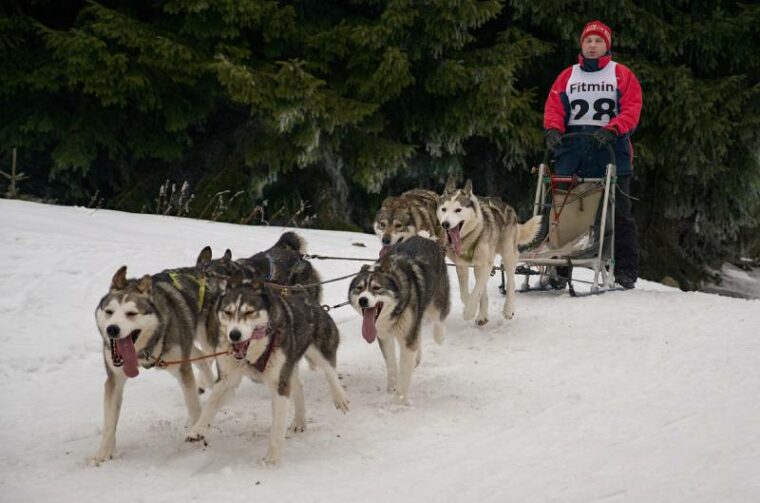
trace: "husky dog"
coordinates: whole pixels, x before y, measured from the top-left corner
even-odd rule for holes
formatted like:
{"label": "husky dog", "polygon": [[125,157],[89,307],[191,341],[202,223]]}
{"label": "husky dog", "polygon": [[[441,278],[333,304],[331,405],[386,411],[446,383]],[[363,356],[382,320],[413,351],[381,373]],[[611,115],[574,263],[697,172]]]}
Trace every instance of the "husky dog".
{"label": "husky dog", "polygon": [[304,356],[311,365],[322,369],[327,379],[335,406],[345,413],[349,408],[349,401],[335,371],[339,332],[331,317],[303,293],[295,292],[286,295],[262,282],[244,283],[241,273],[237,273],[229,280],[228,289],[218,300],[216,310],[218,326],[216,341],[217,347],[230,349],[231,354],[219,357],[220,379],[215,385],[199,419],[189,432],[185,441],[192,442],[204,440],[213,419],[227,394],[239,386],[243,374],[267,385],[272,389],[272,423],[267,453],[262,461],[266,465],[275,465],[280,461],[282,444],[285,438],[287,406],[290,398],[294,400],[295,416],[289,430],[297,432],[304,431],[306,424],[303,385],[299,375],[299,363]]}
{"label": "husky dog", "polygon": [[[388,252],[372,265],[365,265],[350,284],[348,295],[350,303],[363,317],[362,334],[368,343],[373,342],[376,336],[386,363],[388,392],[395,392],[394,399],[399,404],[407,404],[412,371],[419,362],[421,348],[420,331],[423,321],[432,321],[434,325],[434,338],[437,343],[442,343],[445,336],[444,321],[450,310],[449,283],[442,246],[429,239],[415,236],[392,247]],[[395,341],[400,345],[400,361],[397,366],[396,358]]]}
{"label": "husky dog", "polygon": [[420,189],[414,189],[397,196],[388,197],[384,200],[375,217],[374,226],[375,233],[381,240],[383,247],[381,251],[381,256],[386,253],[389,247],[424,232],[430,237],[437,238],[442,244],[444,233],[437,221],[436,213],[438,194],[432,191]]}
{"label": "husky dog", "polygon": [[[124,386],[127,379],[137,377],[139,373],[138,365],[149,369],[162,360],[184,360],[202,355],[193,342],[203,334],[218,293],[216,282],[200,276],[195,268],[169,270],[152,276],[146,275],[139,279],[127,279],[127,266],[122,266],[113,276],[109,293],[102,298],[95,311],[96,322],[103,340],[103,356],[107,376],[104,395],[104,424],[100,449],[92,459],[92,463],[99,464],[111,457],[115,446],[115,435],[121,407]],[[185,361],[176,366],[172,365],[166,367],[179,381],[191,422],[195,422],[202,412],[197,393],[204,391],[197,387],[191,364]],[[208,361],[197,361],[205,385],[210,388],[214,381]],[[211,248],[204,248],[197,262],[211,259]]]}
{"label": "husky dog", "polygon": [[[461,299],[464,304],[464,320],[474,319],[479,304],[477,324],[482,325],[488,322],[488,302],[486,287],[497,254],[501,255],[507,278],[505,303],[503,307],[503,316],[510,320],[514,316],[515,270],[519,256],[518,246],[531,243],[540,230],[542,216],[535,216],[524,224],[519,224],[514,210],[498,198],[487,198],[475,196],[472,192],[472,183],[468,179],[463,189],[457,189],[454,178],[450,177],[438,202],[437,216],[447,235],[447,255],[456,265]],[[472,264],[474,268],[476,281],[473,291],[469,292],[469,268]]]}
{"label": "husky dog", "polygon": [[322,290],[320,276],[309,261],[304,258],[306,251],[306,242],[302,237],[291,231],[282,234],[276,243],[269,249],[255,254],[248,258],[242,258],[233,261],[231,250],[227,250],[221,259],[211,260],[199,265],[199,270],[209,275],[220,278],[223,282],[239,270],[244,279],[265,281],[281,285],[295,286],[300,285],[316,285],[306,288],[310,300],[317,305],[321,302]]}

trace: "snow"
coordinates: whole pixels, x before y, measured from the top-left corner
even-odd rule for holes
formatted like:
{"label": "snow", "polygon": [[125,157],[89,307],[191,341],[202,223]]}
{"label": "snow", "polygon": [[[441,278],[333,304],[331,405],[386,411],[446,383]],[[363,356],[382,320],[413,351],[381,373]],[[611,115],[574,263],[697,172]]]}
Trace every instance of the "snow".
{"label": "snow", "polygon": [[[353,409],[344,416],[333,408],[322,373],[304,370],[308,429],[285,440],[282,465],[273,470],[257,464],[266,449],[271,414],[268,391],[249,381],[244,382],[212,428],[207,447],[184,443],[187,417],[178,385],[165,371],[143,371],[127,384],[114,459],[96,468],[86,463],[98,448],[102,423],[103,362],[93,312],[118,266],[128,264],[130,277],[193,263],[200,249],[209,243],[218,257],[229,246],[237,258],[271,246],[282,228],[241,226],[175,218],[0,200],[0,443],[0,502],[94,502],[117,497],[136,502],[217,501],[318,501],[655,502],[748,502],[760,499],[760,301],[691,293],[640,280],[635,290],[574,299],[561,292],[518,294],[515,320],[500,319],[502,298],[495,278],[489,286],[492,320],[483,329],[461,319],[462,305],[455,294],[445,344],[435,345],[429,327],[425,330],[422,362],[413,376],[410,407],[394,407],[384,389],[385,370],[378,347],[370,347],[360,335],[360,317],[348,306],[331,311],[343,335],[337,365]],[[379,247],[374,235],[301,229],[312,254],[376,257]],[[314,261],[325,280],[359,270],[359,262]],[[347,281],[326,285],[324,300],[334,305],[346,299]]]}

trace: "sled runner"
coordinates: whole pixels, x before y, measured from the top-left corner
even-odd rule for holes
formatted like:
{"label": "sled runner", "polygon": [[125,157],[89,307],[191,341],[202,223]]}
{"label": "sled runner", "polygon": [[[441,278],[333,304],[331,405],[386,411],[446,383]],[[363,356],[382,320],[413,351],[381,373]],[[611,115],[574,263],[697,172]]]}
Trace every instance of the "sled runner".
{"label": "sled runner", "polygon": [[[543,240],[539,245],[522,253],[516,273],[525,275],[521,291],[564,289],[566,283],[570,295],[575,297],[623,289],[614,285],[614,237],[616,170],[614,150],[611,145],[606,145],[611,161],[606,165],[605,174],[602,178],[583,178],[576,175],[564,176],[552,174],[549,163],[551,152],[547,149],[539,168],[534,203],[534,216],[541,212],[544,216]],[[573,278],[574,267],[584,267],[595,271],[591,282]],[[589,290],[580,292],[576,290],[575,283],[590,284]],[[589,133],[570,133],[564,135],[563,139],[580,136],[593,136]],[[531,286],[531,277],[538,277],[538,282]]]}

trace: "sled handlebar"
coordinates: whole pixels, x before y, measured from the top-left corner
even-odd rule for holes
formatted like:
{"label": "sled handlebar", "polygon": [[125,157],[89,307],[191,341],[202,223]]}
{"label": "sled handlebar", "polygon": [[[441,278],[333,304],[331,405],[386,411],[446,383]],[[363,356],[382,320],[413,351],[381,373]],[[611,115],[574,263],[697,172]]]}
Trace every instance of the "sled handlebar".
{"label": "sled handlebar", "polygon": [[[583,137],[592,138],[594,133],[584,132],[565,133],[561,138],[563,141],[566,139],[578,137]],[[611,144],[607,143],[605,146],[610,158],[610,164],[615,165],[615,153],[613,148]],[[545,151],[543,163],[546,165],[548,165],[553,152],[548,147]]]}

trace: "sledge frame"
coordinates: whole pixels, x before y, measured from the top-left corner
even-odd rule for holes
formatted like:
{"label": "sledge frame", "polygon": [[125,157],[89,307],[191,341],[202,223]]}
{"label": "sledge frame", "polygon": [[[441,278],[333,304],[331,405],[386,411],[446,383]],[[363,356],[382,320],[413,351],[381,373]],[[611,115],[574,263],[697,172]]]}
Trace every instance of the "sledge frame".
{"label": "sledge frame", "polygon": [[[578,257],[571,254],[563,254],[561,250],[549,257],[532,257],[530,251],[521,254],[519,267],[516,272],[525,276],[519,292],[554,290],[549,281],[552,277],[556,277],[556,267],[567,267],[569,272],[567,279],[568,293],[574,297],[600,294],[609,291],[618,291],[624,288],[615,286],[614,269],[615,260],[614,247],[615,198],[612,194],[616,187],[616,170],[614,150],[608,143],[607,148],[611,161],[605,166],[605,175],[600,178],[583,178],[575,176],[561,176],[549,174],[549,165],[550,151],[546,151],[543,162],[539,165],[537,182],[534,201],[533,216],[537,215],[547,208],[548,223],[546,241],[554,227],[561,223],[563,206],[559,206],[559,216],[555,219],[556,199],[551,188],[560,183],[570,184],[569,193],[580,184],[586,183],[601,184],[603,188],[598,226],[598,235],[594,244],[596,254],[591,257]],[[593,281],[573,280],[573,267],[584,267],[594,270]],[[578,292],[575,288],[573,282],[590,283],[588,291]],[[592,136],[592,133],[568,133],[562,139],[578,136]],[[529,277],[539,275],[538,285],[531,286]],[[609,236],[607,230],[608,217],[611,221]],[[574,218],[566,213],[565,218]],[[538,270],[530,269],[534,265]],[[578,239],[582,236],[571,236]]]}

